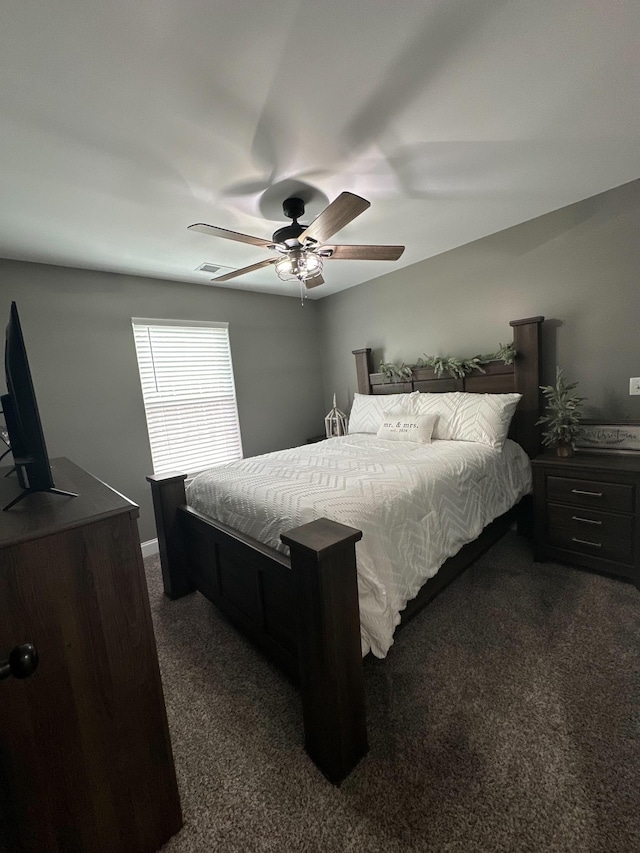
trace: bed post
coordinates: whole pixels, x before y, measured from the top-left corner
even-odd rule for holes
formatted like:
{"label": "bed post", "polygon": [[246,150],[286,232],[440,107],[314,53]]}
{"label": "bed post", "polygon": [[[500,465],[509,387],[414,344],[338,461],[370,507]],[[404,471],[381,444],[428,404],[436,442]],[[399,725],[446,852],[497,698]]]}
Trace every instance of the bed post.
{"label": "bed post", "polygon": [[513,329],[513,342],[517,354],[514,363],[514,378],[515,390],[523,395],[515,412],[517,441],[533,459],[540,451],[540,428],[536,423],[540,415],[540,387],[541,343],[540,329],[545,317],[538,316],[509,322]]}
{"label": "bed post", "polygon": [[371,355],[371,348],[365,348],[351,351],[355,357],[358,389],[358,393],[370,395],[371,393],[370,375],[373,371]]}
{"label": "bed post", "polygon": [[290,547],[291,568],[297,579],[299,642],[298,650],[306,749],[313,761],[333,784],[339,785],[368,750],[355,552],[355,543],[362,538],[362,531],[322,518],[281,535],[281,541]]}
{"label": "bed post", "polygon": [[186,556],[182,532],[177,513],[178,507],[186,504],[185,484],[186,474],[170,474],[165,476],[150,475],[146,478],[151,487],[161,563],[164,591],[169,599],[177,599],[191,592],[195,589],[186,571]]}

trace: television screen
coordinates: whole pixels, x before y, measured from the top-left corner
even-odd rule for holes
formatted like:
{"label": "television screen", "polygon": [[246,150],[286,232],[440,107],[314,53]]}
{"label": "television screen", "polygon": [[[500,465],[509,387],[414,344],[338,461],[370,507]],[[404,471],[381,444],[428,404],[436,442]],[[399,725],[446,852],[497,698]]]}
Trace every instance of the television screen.
{"label": "television screen", "polygon": [[7,393],[1,397],[2,409],[19,484],[25,491],[3,509],[8,509],[30,492],[45,491],[61,494],[71,494],[55,489],[41,423],[16,303],[12,301],[10,317],[6,330],[5,367]]}

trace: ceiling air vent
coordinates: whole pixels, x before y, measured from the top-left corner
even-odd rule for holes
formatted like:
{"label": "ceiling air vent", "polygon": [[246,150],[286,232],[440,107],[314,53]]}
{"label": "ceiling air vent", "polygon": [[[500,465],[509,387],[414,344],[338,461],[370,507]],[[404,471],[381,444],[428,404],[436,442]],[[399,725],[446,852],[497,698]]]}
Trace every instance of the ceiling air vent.
{"label": "ceiling air vent", "polygon": [[224,267],[210,263],[204,263],[198,267],[196,271],[201,271],[212,274],[216,273],[223,269],[229,269],[226,267]]}

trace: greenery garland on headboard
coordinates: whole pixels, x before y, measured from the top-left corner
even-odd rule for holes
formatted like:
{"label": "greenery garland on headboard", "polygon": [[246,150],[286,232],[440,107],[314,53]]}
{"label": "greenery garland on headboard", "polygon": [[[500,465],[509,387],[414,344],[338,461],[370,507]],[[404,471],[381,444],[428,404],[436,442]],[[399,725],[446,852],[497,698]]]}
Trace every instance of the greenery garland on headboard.
{"label": "greenery garland on headboard", "polygon": [[484,373],[483,366],[493,361],[501,361],[506,364],[512,364],[516,355],[516,351],[512,343],[505,344],[499,343],[497,351],[491,354],[473,356],[465,359],[454,357],[428,356],[424,355],[413,365],[380,362],[379,370],[388,381],[411,381],[413,370],[426,367],[433,369],[437,377],[441,377],[445,373],[456,378],[462,378],[475,370]]}

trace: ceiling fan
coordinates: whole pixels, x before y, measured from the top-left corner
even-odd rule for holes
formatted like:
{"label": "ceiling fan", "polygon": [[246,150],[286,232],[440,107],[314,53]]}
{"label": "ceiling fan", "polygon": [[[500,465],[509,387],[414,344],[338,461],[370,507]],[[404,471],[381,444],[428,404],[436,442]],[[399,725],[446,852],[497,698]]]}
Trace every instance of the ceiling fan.
{"label": "ceiling fan", "polygon": [[191,224],[188,229],[210,235],[245,243],[274,251],[276,256],[214,278],[212,282],[224,282],[273,264],[279,278],[285,281],[298,281],[309,289],[324,283],[322,272],[324,261],[332,259],[347,260],[397,260],[403,253],[405,246],[361,245],[336,245],[326,243],[332,236],[370,206],[370,202],[352,193],[343,192],[324,209],[309,226],[298,223],[298,219],[304,215],[304,201],[298,197],[287,198],[283,204],[284,215],[293,220],[291,224],[276,230],[270,240],[260,238],[202,223]]}

